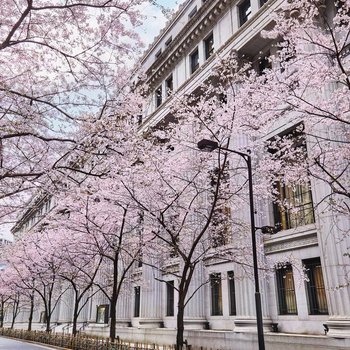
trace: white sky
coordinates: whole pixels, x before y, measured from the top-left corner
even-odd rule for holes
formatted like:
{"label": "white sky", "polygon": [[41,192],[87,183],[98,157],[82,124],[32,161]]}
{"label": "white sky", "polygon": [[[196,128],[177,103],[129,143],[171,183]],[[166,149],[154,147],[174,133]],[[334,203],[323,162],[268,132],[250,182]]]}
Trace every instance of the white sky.
{"label": "white sky", "polygon": [[[144,21],[144,25],[139,28],[138,31],[141,37],[142,43],[143,41],[145,45],[145,49],[147,49],[148,45],[152,43],[154,38],[160,33],[161,29],[163,29],[168,19],[162,12],[161,9],[155,6],[150,3],[146,4],[147,3],[143,4],[141,9],[142,13],[146,18]],[[183,0],[156,0],[158,4],[164,7],[165,9],[173,11],[173,12],[177,10],[179,5],[185,1]]]}

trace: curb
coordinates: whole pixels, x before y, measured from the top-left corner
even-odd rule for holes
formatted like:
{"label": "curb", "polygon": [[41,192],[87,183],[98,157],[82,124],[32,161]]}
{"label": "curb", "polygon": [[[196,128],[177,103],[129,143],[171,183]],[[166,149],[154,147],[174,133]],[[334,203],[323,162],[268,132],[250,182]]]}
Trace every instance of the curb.
{"label": "curb", "polygon": [[34,344],[36,345],[45,347],[53,349],[62,350],[71,350],[73,349],[65,348],[49,344],[37,342],[29,340],[25,340],[25,339],[11,337],[0,335],[0,338],[10,339],[11,340],[18,341],[23,343]]}

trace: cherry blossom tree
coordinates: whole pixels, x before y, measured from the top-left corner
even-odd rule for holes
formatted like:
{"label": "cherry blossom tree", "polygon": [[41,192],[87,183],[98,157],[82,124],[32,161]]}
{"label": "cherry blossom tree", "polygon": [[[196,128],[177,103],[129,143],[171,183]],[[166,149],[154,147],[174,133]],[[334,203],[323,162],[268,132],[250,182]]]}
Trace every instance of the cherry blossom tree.
{"label": "cherry blossom tree", "polygon": [[18,290],[29,293],[29,300],[33,290],[39,298],[44,308],[46,327],[46,331],[49,332],[51,328],[51,319],[60,298],[66,292],[66,287],[62,284],[62,280],[59,274],[62,270],[62,261],[55,256],[55,247],[50,240],[49,236],[43,233],[31,232],[21,239],[16,241],[7,252],[6,259],[6,269],[10,270]]}
{"label": "cherry blossom tree", "polygon": [[[204,259],[216,258],[249,265],[247,250],[250,246],[249,235],[249,221],[236,215],[237,209],[247,203],[247,172],[242,159],[233,159],[227,152],[220,150],[211,154],[198,152],[197,143],[203,137],[216,140],[224,147],[228,146],[234,130],[236,87],[236,83],[245,78],[246,66],[242,67],[234,56],[223,62],[210,79],[189,96],[173,96],[174,101],[171,111],[170,122],[163,121],[147,132],[147,139],[139,146],[138,159],[133,166],[127,181],[121,182],[143,214],[144,235],[152,243],[144,247],[144,263],[162,272],[155,276],[173,275],[178,283],[174,284],[174,288],[178,294],[176,348],[183,349],[184,313],[186,307],[193,297],[208,280],[198,281],[197,275],[204,266]],[[156,277],[160,282],[169,283],[166,278]],[[175,270],[166,268],[170,263],[176,266]],[[230,181],[237,176],[240,180]],[[233,233],[236,238],[234,243],[232,239]]]}
{"label": "cherry blossom tree", "polygon": [[279,168],[279,176],[285,184],[308,183],[311,175],[317,183],[324,183],[328,189],[315,203],[326,210],[334,210],[342,215],[349,216],[350,181],[349,176],[350,133],[349,110],[349,78],[348,74],[349,58],[348,53],[350,21],[349,12],[350,1],[303,0],[295,2],[286,2],[274,16],[276,24],[272,30],[263,33],[264,38],[275,41],[275,53],[268,58],[273,68],[266,69],[262,75],[252,72],[242,86],[241,93],[249,97],[238,106],[238,125],[242,126],[245,132],[261,140],[259,134],[267,134],[280,125],[299,125],[299,134],[304,134],[304,155],[300,154],[300,150],[289,136],[280,135],[255,146],[264,150],[265,160],[260,164],[269,178],[276,177]]}
{"label": "cherry blossom tree", "polygon": [[[0,94],[2,103],[0,109],[0,194],[1,216],[4,219],[26,203],[30,195],[38,189],[51,190],[50,185],[63,174],[82,171],[80,164],[91,150],[85,145],[89,142],[77,132],[79,124],[87,120],[97,120],[112,107],[118,109],[120,99],[129,80],[130,62],[139,52],[140,45],[135,30],[142,18],[138,11],[138,7],[144,0],[80,1],[71,0],[63,3],[47,0],[7,0],[2,2],[0,37],[0,60],[2,68]],[[84,173],[96,175],[92,169],[85,166]],[[6,220],[14,220],[12,216]]]}
{"label": "cherry blossom tree", "polygon": [[[67,297],[72,290],[73,294],[72,333],[75,337],[78,331],[77,327],[79,315],[88,302],[94,295],[92,288],[96,282],[96,277],[99,272],[102,260],[97,251],[86,249],[89,244],[87,235],[79,230],[73,230],[72,227],[73,218],[70,217],[70,213],[66,207],[63,214],[56,210],[45,219],[44,229],[51,238],[51,242],[55,259],[60,262],[61,266],[57,276],[62,280],[62,284],[68,286]],[[67,226],[67,216],[69,212],[69,223]],[[50,220],[54,214],[56,220]],[[64,299],[64,294],[61,299]]]}
{"label": "cherry blossom tree", "polygon": [[[45,219],[48,224],[46,228],[49,232],[55,231],[54,237],[63,237],[69,250],[71,250],[72,237],[80,236],[74,244],[77,259],[73,259],[74,268],[81,274],[83,266],[82,259],[87,262],[98,261],[98,270],[90,286],[94,294],[98,292],[106,297],[110,304],[110,337],[113,342],[116,338],[116,309],[119,298],[130,276],[130,272],[135,263],[140,260],[140,251],[145,243],[141,238],[142,215],[127,192],[120,184],[128,180],[132,168],[138,159],[134,146],[142,143],[144,139],[137,131],[137,127],[132,116],[140,113],[140,103],[135,103],[139,98],[137,94],[129,94],[134,103],[125,102],[130,110],[126,112],[127,108],[120,108],[126,114],[120,115],[115,114],[107,118],[103,118],[87,128],[90,133],[91,128],[96,131],[90,141],[99,152],[97,156],[88,158],[88,162],[93,162],[96,170],[104,175],[100,177],[81,177],[78,182],[67,184],[67,187],[58,194],[58,205],[52,213]],[[92,273],[87,273],[90,278]],[[81,287],[76,290],[81,291]]]}

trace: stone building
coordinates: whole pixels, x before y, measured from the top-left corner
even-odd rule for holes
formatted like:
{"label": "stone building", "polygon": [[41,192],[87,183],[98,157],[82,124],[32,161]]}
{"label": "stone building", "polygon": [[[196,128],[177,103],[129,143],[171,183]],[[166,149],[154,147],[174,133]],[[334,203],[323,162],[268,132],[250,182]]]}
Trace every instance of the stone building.
{"label": "stone building", "polygon": [[[280,232],[263,236],[264,256],[284,263],[276,267],[276,272],[260,281],[266,349],[350,349],[350,290],[346,282],[346,275],[349,271],[347,264],[347,246],[336,242],[341,239],[333,223],[334,217],[319,206],[314,207],[329,189],[312,179],[311,190],[300,185],[296,193],[284,188],[284,196],[300,196],[301,208],[297,216],[292,212],[281,211],[272,203],[258,203],[266,216],[258,222],[258,226],[280,224]],[[187,0],[149,48],[141,60],[151,91],[140,128],[141,133],[166,119],[172,99],[170,92],[175,91],[179,94],[189,94],[210,75],[218,55],[225,58],[233,49],[254,60],[276,50],[271,41],[260,36],[261,31],[272,26],[271,14],[279,8],[283,0]],[[188,305],[185,317],[185,336],[189,344],[221,349],[257,349],[256,318],[254,299],[254,282],[245,273],[241,266],[231,262],[208,261],[198,272],[198,281],[210,280],[209,284],[202,287]],[[152,268],[139,264],[133,268],[130,289],[122,294],[118,307],[118,326],[117,333],[121,338],[152,343],[173,344],[175,337],[177,295],[172,287],[178,283],[171,274],[163,276],[169,283],[159,283]],[[85,331],[95,334],[108,335],[108,303],[101,295],[90,300],[80,319]],[[56,316],[57,330],[65,328],[70,320],[69,296],[65,296],[66,302],[61,303]],[[306,268],[308,281],[297,282],[295,269],[284,260],[291,253],[296,263]],[[280,135],[293,129],[294,125],[279,125],[265,137]]]}
{"label": "stone building", "polygon": [[[320,206],[314,207],[314,203],[318,203],[329,189],[313,179],[310,188],[299,186],[296,193],[283,188],[285,197],[298,196],[302,206],[297,216],[292,212],[281,211],[272,203],[258,203],[265,213],[265,218],[259,221],[258,226],[280,224],[279,233],[265,236],[263,241],[265,256],[284,263],[277,267],[273,275],[261,280],[263,319],[267,349],[278,349],[345,348],[350,345],[347,339],[350,335],[350,318],[349,289],[346,282],[347,262],[347,247],[337,244],[337,233],[330,217]],[[198,85],[209,77],[218,57],[225,57],[234,50],[257,62],[257,69],[263,69],[263,57],[275,52],[276,47],[271,40],[262,38],[260,34],[262,30],[270,28],[272,24],[271,14],[278,9],[283,1],[273,0],[216,0],[210,1],[193,0],[185,2],[149,48],[142,59],[141,63],[146,72],[151,92],[148,97],[147,110],[140,127],[142,132],[156,125],[170,114],[171,92],[175,90],[179,94],[188,94],[194,91]],[[186,337],[190,343],[228,349],[256,349],[256,319],[253,280],[244,277],[244,271],[240,266],[230,263],[208,262],[199,273],[202,279],[210,279],[210,283],[202,288],[190,303],[185,318]],[[129,317],[125,317],[132,327],[118,330],[120,336],[153,341],[168,342],[176,323],[173,309],[177,298],[167,284],[161,284],[150,277],[153,273],[142,267],[134,284],[132,300],[128,300]],[[304,267],[307,272],[308,281],[298,282],[295,269],[284,260],[289,255],[293,255],[296,264]],[[296,125],[279,125],[264,137],[269,138],[291,132]],[[335,10],[333,1],[329,1],[326,5],[331,17]],[[170,274],[169,283],[177,283]]]}

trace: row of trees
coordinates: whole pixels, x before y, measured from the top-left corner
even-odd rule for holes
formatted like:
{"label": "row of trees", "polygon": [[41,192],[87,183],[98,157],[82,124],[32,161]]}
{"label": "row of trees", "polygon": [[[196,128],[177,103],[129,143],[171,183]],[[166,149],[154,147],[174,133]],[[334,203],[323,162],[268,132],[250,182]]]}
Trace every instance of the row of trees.
{"label": "row of trees", "polygon": [[[298,203],[290,203],[280,196],[276,182],[295,190],[296,184],[325,183],[327,191],[317,204],[325,208],[325,203],[342,216],[349,218],[349,184],[350,144],[348,51],[350,1],[339,1],[337,8],[331,1],[305,0],[286,3],[275,17],[276,27],[263,35],[277,45],[276,53],[267,58],[272,65],[261,74],[255,72],[256,63],[243,60],[239,52],[221,59],[211,78],[191,96],[173,96],[172,122],[159,125],[141,136],[134,116],[142,114],[143,98],[137,89],[128,89],[129,74],[122,59],[129,59],[132,35],[124,21],[125,17],[135,25],[139,17],[133,7],[135,1],[68,2],[62,7],[48,1],[26,1],[13,12],[14,2],[8,0],[6,6],[9,12],[7,22],[0,27],[0,53],[5,69],[1,77],[0,162],[0,203],[3,222],[7,222],[27,201],[26,193],[41,192],[53,197],[57,206],[28,233],[17,241],[7,253],[7,269],[1,272],[1,316],[5,304],[11,301],[15,307],[19,295],[32,311],[37,299],[44,305],[48,332],[57,301],[67,288],[74,292],[73,333],[77,332],[77,318],[88,299],[98,291],[106,296],[110,303],[110,337],[116,339],[116,308],[119,297],[127,285],[136,261],[161,270],[167,259],[178,258],[180,269],[174,273],[179,300],[177,307],[177,347],[181,348],[183,341],[184,309],[200,286],[193,287],[192,278],[208,253],[249,267],[248,220],[241,212],[248,202],[246,183],[247,175],[243,163],[222,151],[212,154],[198,153],[195,144],[202,138],[212,138],[224,147],[239,146],[242,152],[250,150],[255,162],[255,192],[257,197],[275,201],[285,210],[297,210]],[[297,147],[295,138],[276,135],[275,129],[284,125],[298,126],[298,134],[307,139],[307,147]],[[23,62],[23,71],[18,72],[10,55]],[[230,249],[218,248],[218,241],[230,243]],[[93,29],[88,23],[97,23]]]}

